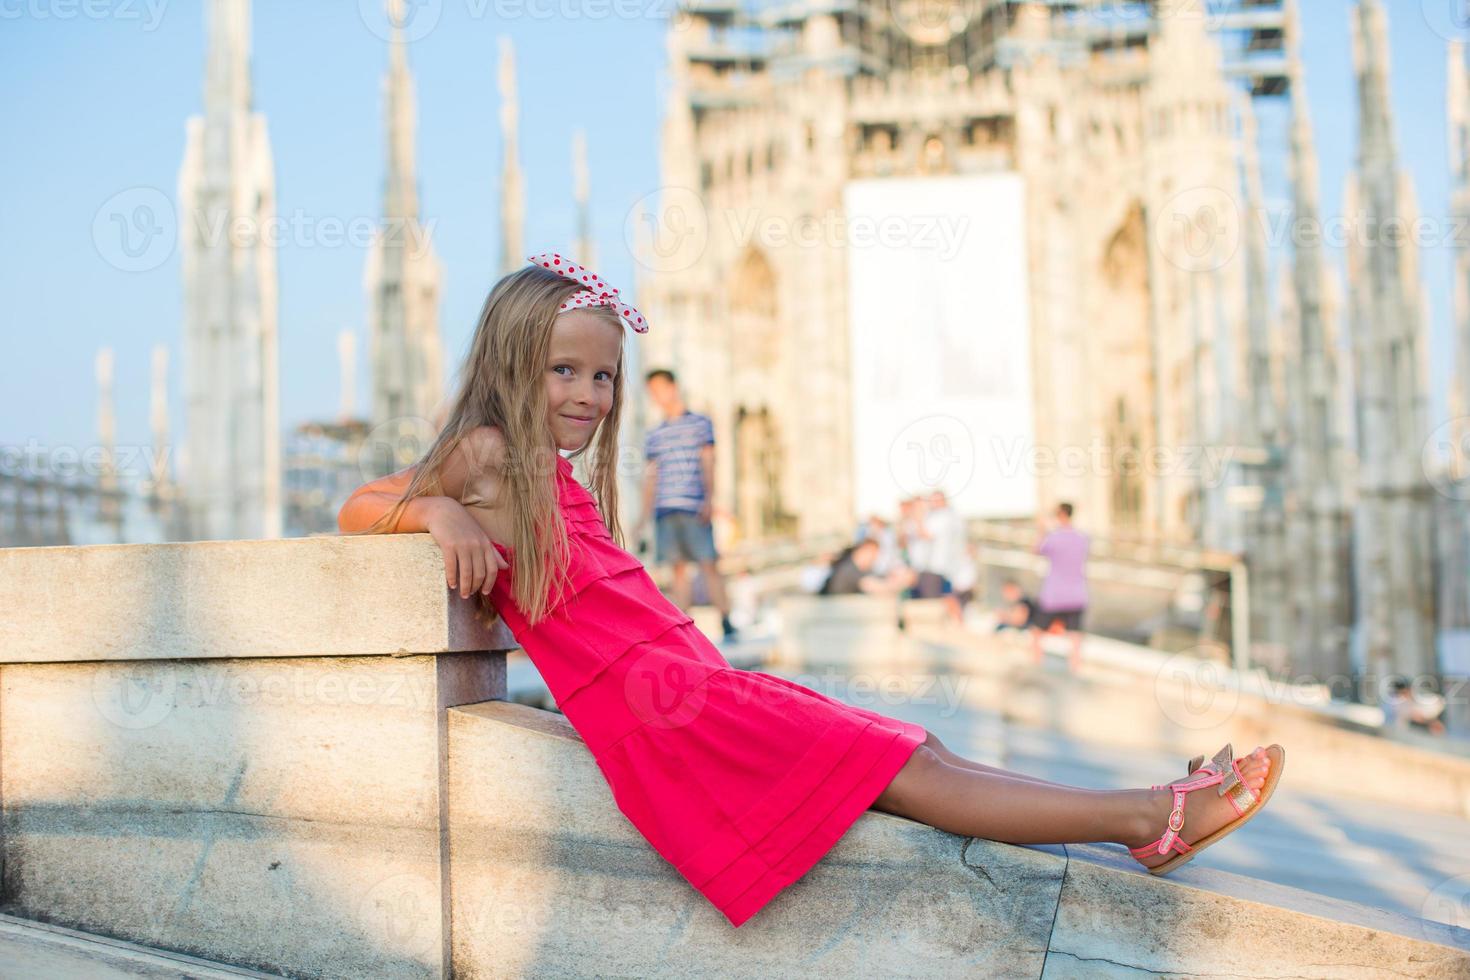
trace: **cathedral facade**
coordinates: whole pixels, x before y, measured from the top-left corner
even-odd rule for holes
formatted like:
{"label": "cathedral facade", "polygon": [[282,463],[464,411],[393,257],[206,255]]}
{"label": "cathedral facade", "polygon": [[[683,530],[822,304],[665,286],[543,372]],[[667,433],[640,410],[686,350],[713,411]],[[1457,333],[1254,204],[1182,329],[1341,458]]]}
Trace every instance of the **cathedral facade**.
{"label": "cathedral facade", "polygon": [[[1067,16],[1066,4],[1006,3],[883,4],[857,0],[842,5],[800,4],[756,20],[732,4],[695,4],[670,31],[671,90],[662,142],[662,195],[641,260],[640,296],[666,328],[649,342],[649,362],[673,367],[687,386],[686,397],[715,418],[724,509],[735,516],[735,538],[754,539],[845,531],[854,519],[852,409],[847,252],[766,244],[738,234],[741,215],[784,214],[795,228],[842,214],[844,185],[861,178],[1013,173],[1022,176],[1035,447],[1094,461],[1037,477],[1042,506],[1071,500],[1094,532],[1114,538],[1215,547],[1239,546],[1242,523],[1227,502],[1231,456],[1247,454],[1242,416],[1249,349],[1238,93],[1245,84],[1269,95],[1285,86],[1272,70],[1241,79],[1229,70],[1209,18],[1184,14],[1116,24],[1109,29]],[[914,344],[925,344],[924,325],[906,324]],[[1255,32],[1268,44],[1280,18]]]}

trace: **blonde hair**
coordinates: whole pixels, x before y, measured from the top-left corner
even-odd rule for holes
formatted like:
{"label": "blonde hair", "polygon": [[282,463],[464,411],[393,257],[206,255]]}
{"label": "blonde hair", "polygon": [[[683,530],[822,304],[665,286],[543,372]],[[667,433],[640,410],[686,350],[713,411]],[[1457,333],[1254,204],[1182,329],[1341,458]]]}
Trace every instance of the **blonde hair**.
{"label": "blonde hair", "polygon": [[[411,482],[393,509],[360,533],[377,533],[395,524],[403,508],[416,496],[443,494],[439,473],[456,445],[477,427],[492,424],[504,435],[505,455],[501,481],[512,501],[514,578],[512,598],[531,625],[542,620],[551,606],[550,585],[556,581],[559,601],[565,594],[570,545],[557,502],[555,475],[557,445],[547,420],[548,409],[544,376],[550,354],[552,329],[560,303],[583,287],[538,265],[529,265],[503,277],[492,289],[481,310],[467,356],[457,375],[455,397],[442,428],[418,464]],[[585,445],[570,455],[573,460],[590,452],[590,489],[614,541],[622,548],[624,539],[617,515],[616,465],[619,424],[624,398],[624,357],[621,347],[614,377],[612,407]],[[581,308],[623,329],[616,312],[607,305]],[[479,599],[488,623],[497,617],[487,597]]]}

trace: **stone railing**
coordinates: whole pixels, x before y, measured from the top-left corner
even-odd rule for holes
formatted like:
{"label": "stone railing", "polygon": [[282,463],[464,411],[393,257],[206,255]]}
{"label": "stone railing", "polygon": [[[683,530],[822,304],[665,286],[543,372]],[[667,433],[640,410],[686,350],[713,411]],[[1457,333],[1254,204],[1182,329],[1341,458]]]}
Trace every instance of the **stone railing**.
{"label": "stone railing", "polygon": [[448,591],[440,552],[428,534],[0,550],[0,837],[4,912],[230,963],[300,976],[440,977],[449,973],[446,708],[503,697],[508,630],[485,628],[469,602]]}
{"label": "stone railing", "polygon": [[[620,812],[587,747],[561,715],[503,701],[507,633],[485,628],[470,604],[447,591],[440,551],[428,535],[0,550],[0,913],[226,964],[301,978],[589,975],[745,977],[838,974],[955,976],[1148,971],[1248,975],[1366,975],[1390,965],[1398,976],[1470,975],[1470,933],[1195,868],[1163,881],[1145,874],[1107,847],[1018,846],[958,838],[889,814],[866,813],[822,862],[737,931],[649,846]],[[1198,942],[1224,923],[1249,942]]]}

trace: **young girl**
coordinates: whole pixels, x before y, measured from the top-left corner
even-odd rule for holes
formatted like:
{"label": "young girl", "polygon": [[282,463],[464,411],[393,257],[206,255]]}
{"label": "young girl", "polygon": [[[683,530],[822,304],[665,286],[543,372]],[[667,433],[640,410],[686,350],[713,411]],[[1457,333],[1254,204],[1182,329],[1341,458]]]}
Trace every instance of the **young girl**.
{"label": "young girl", "polygon": [[[1285,752],[1276,744],[1236,761],[1228,744],[1209,762],[1193,759],[1190,778],[1145,790],[1098,791],[1075,788],[985,766],[952,753],[921,726],[851,706],[775,675],[732,668],[687,615],[660,593],[638,559],[623,549],[616,494],[617,436],[625,399],[624,323],[640,334],[649,328],[640,313],[588,269],[550,252],[497,282],[483,306],[446,426],[418,464],[359,488],[340,510],[339,525],[345,533],[429,532],[443,550],[448,586],[503,617],[592,754],[620,810],[657,851],[737,928],[820,860],[859,816],[872,807],[956,834],[1016,843],[1118,842],[1154,874],[1168,872],[1254,816],[1271,794],[1281,773]],[[563,452],[587,458],[592,492],[581,486]]]}

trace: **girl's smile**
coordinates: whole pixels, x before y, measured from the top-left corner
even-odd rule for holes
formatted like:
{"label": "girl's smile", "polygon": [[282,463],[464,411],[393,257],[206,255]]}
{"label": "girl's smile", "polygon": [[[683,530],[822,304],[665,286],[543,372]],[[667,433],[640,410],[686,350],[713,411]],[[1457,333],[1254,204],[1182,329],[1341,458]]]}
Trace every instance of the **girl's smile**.
{"label": "girl's smile", "polygon": [[623,339],[623,325],[583,309],[574,309],[558,315],[553,325],[549,358],[545,374],[551,427],[559,448],[571,451],[586,444],[591,433],[612,408]]}

